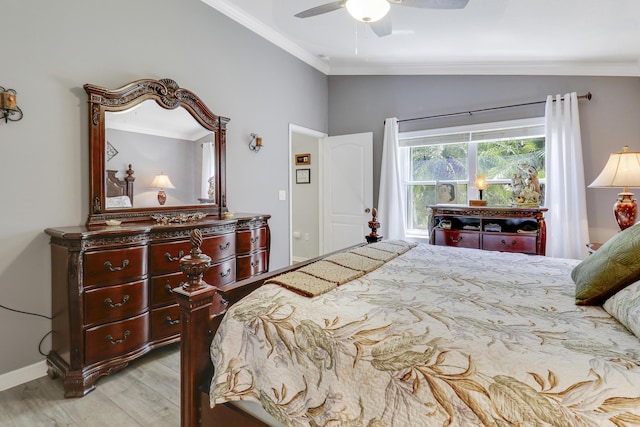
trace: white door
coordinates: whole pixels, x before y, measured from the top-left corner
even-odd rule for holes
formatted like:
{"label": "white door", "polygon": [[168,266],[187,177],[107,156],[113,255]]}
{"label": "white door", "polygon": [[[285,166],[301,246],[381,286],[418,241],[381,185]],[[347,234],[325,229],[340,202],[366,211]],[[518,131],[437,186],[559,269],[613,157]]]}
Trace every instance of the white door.
{"label": "white door", "polygon": [[373,200],[373,141],[372,132],[323,138],[322,143],[323,218],[324,254],[366,241],[365,237],[369,232],[368,223],[371,219],[371,211]]}

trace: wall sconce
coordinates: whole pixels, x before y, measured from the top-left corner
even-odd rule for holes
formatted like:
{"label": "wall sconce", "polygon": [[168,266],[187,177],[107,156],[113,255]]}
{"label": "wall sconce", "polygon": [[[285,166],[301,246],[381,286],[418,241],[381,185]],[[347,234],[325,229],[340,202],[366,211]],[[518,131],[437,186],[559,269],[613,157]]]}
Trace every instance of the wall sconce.
{"label": "wall sconce", "polygon": [[171,182],[168,176],[162,172],[155,176],[149,188],[159,188],[157,198],[160,205],[164,205],[166,201],[166,194],[164,190],[166,188],[171,189],[175,189],[175,186]]}
{"label": "wall sconce", "polygon": [[252,133],[249,135],[252,137],[250,142],[249,143],[249,149],[257,153],[263,147],[262,138],[257,135],[258,134]]}
{"label": "wall sconce", "polygon": [[486,206],[488,201],[482,199],[483,190],[487,189],[488,185],[485,175],[478,174],[475,181],[474,186],[478,189],[479,193],[479,200],[469,200],[470,206]]}
{"label": "wall sconce", "polygon": [[9,121],[18,121],[22,119],[23,115],[22,111],[17,105],[16,97],[17,93],[14,89],[6,89],[0,86],[0,120],[3,118],[6,124]]}

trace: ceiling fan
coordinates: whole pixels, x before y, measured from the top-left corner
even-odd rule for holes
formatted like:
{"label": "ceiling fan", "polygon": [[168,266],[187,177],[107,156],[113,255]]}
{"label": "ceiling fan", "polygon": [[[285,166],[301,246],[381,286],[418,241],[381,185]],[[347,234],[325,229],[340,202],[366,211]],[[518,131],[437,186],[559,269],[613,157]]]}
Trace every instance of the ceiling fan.
{"label": "ceiling fan", "polygon": [[388,13],[392,4],[394,5],[428,9],[460,9],[465,8],[469,0],[338,0],[305,10],[295,15],[298,18],[307,18],[346,8],[350,15],[356,19],[365,23],[369,23],[372,29],[380,38],[391,34],[392,28],[390,17]]}

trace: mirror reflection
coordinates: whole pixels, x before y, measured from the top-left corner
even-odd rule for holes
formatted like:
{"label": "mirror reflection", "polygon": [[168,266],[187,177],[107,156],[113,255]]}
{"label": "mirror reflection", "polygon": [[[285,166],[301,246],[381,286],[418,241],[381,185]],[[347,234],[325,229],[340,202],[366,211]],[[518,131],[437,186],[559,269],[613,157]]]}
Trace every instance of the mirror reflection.
{"label": "mirror reflection", "polygon": [[[106,209],[139,208],[151,208],[163,206],[181,206],[205,203],[210,204],[215,202],[215,133],[203,127],[182,107],[168,110],[158,105],[155,100],[146,100],[125,111],[105,111],[105,170],[103,175],[107,191]],[[110,180],[114,176],[120,180],[125,180],[130,164],[134,172],[135,182],[133,197],[109,192]]]}

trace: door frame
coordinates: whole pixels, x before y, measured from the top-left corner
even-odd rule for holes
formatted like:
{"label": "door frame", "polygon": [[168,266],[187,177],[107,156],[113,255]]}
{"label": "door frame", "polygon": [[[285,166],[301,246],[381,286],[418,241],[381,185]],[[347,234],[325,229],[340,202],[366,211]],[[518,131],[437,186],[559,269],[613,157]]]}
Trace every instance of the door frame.
{"label": "door frame", "polygon": [[[292,196],[295,177],[292,172],[293,168],[293,133],[309,136],[317,139],[319,152],[322,153],[323,143],[323,138],[328,137],[327,133],[322,132],[301,126],[289,123],[289,134],[288,151],[289,155],[288,164],[288,187],[289,201],[288,205],[289,211],[289,228],[288,233],[289,237],[289,264],[293,264],[293,201]],[[323,182],[322,163],[321,156],[317,156],[318,158],[317,168],[318,170],[317,174],[319,199],[319,241],[318,253],[321,254],[324,246],[324,211]]]}

